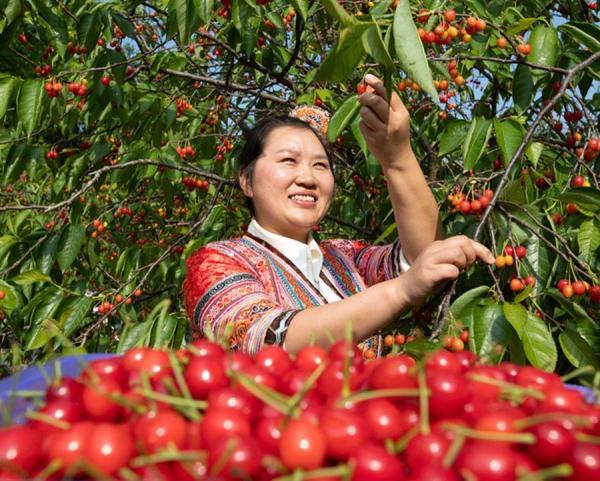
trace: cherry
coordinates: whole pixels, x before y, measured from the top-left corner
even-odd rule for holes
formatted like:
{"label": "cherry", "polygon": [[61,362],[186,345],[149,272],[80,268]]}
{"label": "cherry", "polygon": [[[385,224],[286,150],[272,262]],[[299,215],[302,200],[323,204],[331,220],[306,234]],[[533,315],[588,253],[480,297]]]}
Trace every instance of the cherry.
{"label": "cherry", "polygon": [[575,281],[571,284],[573,291],[573,293],[578,296],[584,295],[586,291],[586,287],[585,284],[581,281]]}
{"label": "cherry", "polygon": [[520,245],[516,247],[515,252],[518,258],[521,259],[525,257],[527,252],[526,247]]}
{"label": "cherry", "polygon": [[585,178],[582,176],[578,175],[572,178],[572,186],[575,187],[582,187],[585,181]]}
{"label": "cherry", "polygon": [[321,420],[320,426],[324,433],[327,446],[327,454],[334,459],[341,460],[346,460],[357,452],[368,439],[368,430],[360,415],[349,410],[345,409],[339,409],[329,408],[322,411],[320,418]]}
{"label": "cherry", "polygon": [[365,93],[367,90],[367,84],[363,82],[361,82],[357,85],[356,90],[357,94],[361,95]]}
{"label": "cherry", "polygon": [[523,290],[524,289],[524,285],[522,281],[517,278],[515,278],[510,281],[510,287],[511,291],[515,292],[519,292]]}
{"label": "cherry", "polygon": [[508,44],[508,41],[503,37],[499,37],[496,42],[498,47],[502,49],[506,48]]}
{"label": "cherry", "polygon": [[261,461],[262,455],[257,443],[252,437],[248,436],[237,435],[230,438],[223,438],[218,440],[213,444],[208,447],[208,464],[212,467],[218,466],[220,468],[217,473],[219,480],[228,481],[243,479],[255,479],[261,468]]}
{"label": "cherry", "polygon": [[474,479],[490,481],[514,481],[516,477],[515,475],[516,461],[515,457],[511,450],[496,443],[475,442],[464,447],[457,460],[457,466],[460,472],[468,472]]}
{"label": "cherry", "polygon": [[526,446],[526,452],[530,456],[541,466],[545,467],[550,466],[564,462],[571,453],[575,445],[575,438],[573,433],[557,423],[549,422],[545,422],[533,426],[527,430],[535,436],[536,440],[535,444],[530,444]]}
{"label": "cherry", "polygon": [[398,457],[391,454],[383,447],[372,444],[367,444],[361,449],[353,459],[354,468],[351,481],[402,481],[405,479],[404,466]]}
{"label": "cherry", "polygon": [[444,12],[444,18],[446,21],[446,22],[450,23],[456,19],[456,11],[453,9],[449,9]]}
{"label": "cherry", "polygon": [[205,399],[213,390],[225,387],[230,383],[227,377],[221,360],[211,357],[194,357],[187,366],[184,374],[185,380],[189,388],[191,394],[197,399]]}
{"label": "cherry", "polygon": [[101,79],[101,81],[102,85],[107,86],[111,85],[110,84],[110,77],[107,76],[103,76]]}
{"label": "cherry", "polygon": [[322,429],[304,420],[291,420],[283,430],[279,442],[279,452],[281,460],[285,466],[291,469],[304,469],[308,470],[320,468],[324,461],[327,448],[326,436]]}
{"label": "cherry", "polygon": [[404,453],[406,463],[411,470],[417,469],[421,466],[428,464],[437,465],[441,466],[450,444],[449,440],[441,434],[432,432],[428,434],[419,434],[413,437],[408,444]]}
{"label": "cherry", "polygon": [[[418,385],[415,375],[416,363],[414,359],[408,356],[402,355],[397,355],[384,360],[372,371],[369,381],[369,388],[374,389],[414,388]],[[403,343],[405,339],[403,335]]]}

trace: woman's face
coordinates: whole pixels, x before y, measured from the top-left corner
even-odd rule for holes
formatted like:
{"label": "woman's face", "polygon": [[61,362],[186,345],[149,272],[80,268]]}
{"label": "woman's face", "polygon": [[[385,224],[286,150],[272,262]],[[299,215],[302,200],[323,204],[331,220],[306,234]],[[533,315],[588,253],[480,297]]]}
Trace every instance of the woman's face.
{"label": "woman's face", "polygon": [[256,161],[251,180],[242,175],[240,182],[245,195],[251,198],[254,206],[255,216],[260,225],[272,232],[307,243],[310,230],[324,217],[332,200],[334,189],[334,179],[332,169],[322,144],[311,130],[289,126],[284,126],[273,129],[265,139],[263,153]]}

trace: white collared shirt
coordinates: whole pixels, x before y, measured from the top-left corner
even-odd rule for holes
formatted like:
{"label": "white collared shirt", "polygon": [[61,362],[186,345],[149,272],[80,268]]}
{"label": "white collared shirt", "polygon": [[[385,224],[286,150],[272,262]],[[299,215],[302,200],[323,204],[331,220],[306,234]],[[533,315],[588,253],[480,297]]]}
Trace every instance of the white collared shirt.
{"label": "white collared shirt", "polygon": [[248,232],[253,235],[265,241],[283,253],[309,280],[319,291],[329,303],[335,302],[341,300],[340,296],[324,282],[320,281],[320,274],[323,263],[323,255],[317,243],[310,233],[308,244],[277,234],[270,232],[264,228],[253,218],[248,227]]}

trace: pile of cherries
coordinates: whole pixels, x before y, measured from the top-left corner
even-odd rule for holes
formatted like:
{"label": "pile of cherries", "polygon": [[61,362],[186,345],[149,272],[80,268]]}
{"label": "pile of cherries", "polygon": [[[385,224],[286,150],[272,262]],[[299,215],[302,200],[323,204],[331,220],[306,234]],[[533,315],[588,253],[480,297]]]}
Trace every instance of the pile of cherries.
{"label": "pile of cherries", "polygon": [[600,406],[587,403],[579,390],[567,388],[556,374],[512,364],[484,365],[471,352],[432,351],[418,360],[403,353],[366,361],[356,346],[340,341],[327,350],[314,346],[303,348],[293,357],[277,346],[268,346],[253,357],[239,352],[226,352],[220,345],[201,339],[184,350],[172,352],[147,348],[133,348],[123,356],[94,360],[79,377],[54,380],[36,411],[29,411],[27,424],[0,429],[0,479],[26,479],[218,480],[417,481],[498,481],[550,479],[589,481],[600,479]]}

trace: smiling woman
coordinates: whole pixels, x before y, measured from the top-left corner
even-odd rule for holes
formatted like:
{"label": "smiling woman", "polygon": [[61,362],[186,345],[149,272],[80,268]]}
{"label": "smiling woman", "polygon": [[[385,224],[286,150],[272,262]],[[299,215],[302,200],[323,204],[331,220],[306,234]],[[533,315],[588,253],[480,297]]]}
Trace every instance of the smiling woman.
{"label": "smiling woman", "polygon": [[381,339],[376,333],[405,310],[420,303],[441,284],[455,277],[479,257],[491,264],[495,259],[486,247],[463,236],[442,240],[437,206],[410,146],[407,110],[395,93],[388,103],[383,83],[369,74],[365,79],[368,88],[359,98],[362,105],[360,128],[369,148],[381,163],[386,179],[398,231],[398,239],[387,246],[371,246],[362,241],[337,239],[317,243],[310,232],[326,214],[334,194],[334,177],[326,146],[311,116],[304,120],[276,115],[259,121],[249,133],[241,155],[240,186],[252,204],[254,216],[243,238],[210,243],[194,252],[187,261],[188,271],[183,285],[186,306],[195,334],[228,339],[232,348],[254,353],[266,344],[279,344],[292,353],[312,342],[326,346],[332,339],[343,339],[345,322],[350,322],[356,340],[361,341],[364,355],[373,356],[381,352]]}

